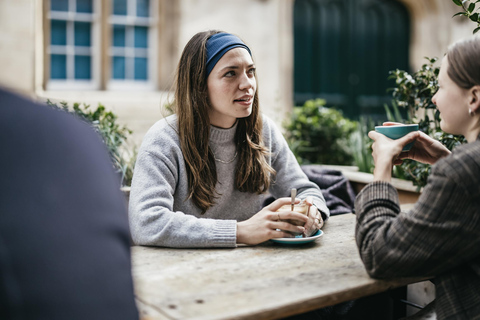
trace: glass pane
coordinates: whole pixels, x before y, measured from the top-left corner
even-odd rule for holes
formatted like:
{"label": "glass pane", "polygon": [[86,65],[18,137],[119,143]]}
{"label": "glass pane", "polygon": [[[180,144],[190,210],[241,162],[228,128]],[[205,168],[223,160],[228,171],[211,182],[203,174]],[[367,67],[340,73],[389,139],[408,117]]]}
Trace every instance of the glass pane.
{"label": "glass pane", "polygon": [[50,64],[50,70],[51,68],[50,77],[52,79],[66,79],[66,55],[59,55],[53,54],[51,55]]}
{"label": "glass pane", "polygon": [[114,56],[112,60],[112,66],[113,64],[112,71],[113,69],[112,76],[113,74],[113,79],[125,79],[125,57],[122,57]]}
{"label": "glass pane", "polygon": [[127,15],[127,0],[114,0],[113,3],[113,10],[112,10],[114,15]]}
{"label": "glass pane", "polygon": [[125,26],[121,25],[113,25],[113,46],[116,47],[125,47],[125,34],[126,36]]}
{"label": "glass pane", "polygon": [[148,29],[147,27],[143,27],[135,26],[134,31],[135,36],[134,37],[135,40],[134,41],[135,45],[133,45],[137,48],[147,48],[148,46]]}
{"label": "glass pane", "polygon": [[75,79],[91,79],[91,57],[89,56],[84,56],[76,55],[75,58]]}
{"label": "glass pane", "polygon": [[149,17],[149,0],[137,0],[136,10],[137,8],[136,15],[139,17]]}
{"label": "glass pane", "polygon": [[68,11],[68,4],[69,0],[51,0],[51,10],[54,11]]}
{"label": "glass pane", "polygon": [[51,44],[54,45],[66,45],[66,21],[60,20],[51,20]]}
{"label": "glass pane", "polygon": [[74,27],[74,33],[75,37],[74,42],[75,46],[91,46],[91,23],[87,22],[75,22]]}
{"label": "glass pane", "polygon": [[93,13],[93,11],[92,0],[77,0],[76,5],[76,10],[77,12],[86,13]]}
{"label": "glass pane", "polygon": [[147,58],[140,58],[136,57],[135,60],[134,64],[135,68],[134,76],[135,80],[147,80],[147,62],[148,62]]}

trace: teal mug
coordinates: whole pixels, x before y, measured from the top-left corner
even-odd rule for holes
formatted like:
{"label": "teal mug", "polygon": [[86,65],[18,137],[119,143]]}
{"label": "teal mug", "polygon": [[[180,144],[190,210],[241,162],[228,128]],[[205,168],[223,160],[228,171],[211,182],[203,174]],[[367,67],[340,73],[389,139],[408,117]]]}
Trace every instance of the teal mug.
{"label": "teal mug", "polygon": [[[411,132],[420,130],[418,124],[407,124],[405,125],[401,125],[381,126],[377,126],[375,127],[375,131],[380,133],[386,136],[391,139],[398,139],[402,137]],[[402,151],[409,151],[413,145],[415,143],[413,142],[408,144],[404,147]]]}

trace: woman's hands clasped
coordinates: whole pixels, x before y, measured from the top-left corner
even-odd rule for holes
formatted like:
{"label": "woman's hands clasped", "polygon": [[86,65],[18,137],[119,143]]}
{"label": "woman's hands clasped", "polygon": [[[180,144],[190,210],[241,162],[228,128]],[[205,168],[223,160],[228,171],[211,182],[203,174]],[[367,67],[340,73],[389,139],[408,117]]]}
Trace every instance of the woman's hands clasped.
{"label": "woman's hands clasped", "polygon": [[[391,177],[391,170],[394,165],[398,165],[402,163],[404,159],[410,159],[424,163],[433,164],[441,158],[449,155],[450,151],[438,141],[432,138],[426,134],[420,131],[411,132],[403,137],[395,140],[390,139],[382,134],[371,130],[368,135],[374,142],[372,146],[373,151],[372,155],[375,163],[374,180],[384,180],[389,181]],[[409,151],[402,151],[404,146],[414,141],[416,141]],[[390,122],[384,122],[384,126],[393,125],[397,125],[400,123]]]}
{"label": "woman's hands clasped", "polygon": [[[304,233],[309,235],[323,226],[323,221],[320,214],[310,198],[307,197],[306,202],[310,207],[308,216],[294,211],[285,211],[277,212],[282,206],[291,204],[291,198],[280,198],[271,203],[249,219],[241,222],[237,222],[237,243],[242,244],[255,245],[274,238],[281,238],[294,237],[293,233],[301,234]],[[300,225],[295,225],[284,220],[294,220],[298,221]],[[297,198],[295,204],[297,204],[301,201]]]}
{"label": "woman's hands clasped", "polygon": [[321,213],[318,211],[317,207],[313,205],[313,202],[311,197],[306,197],[305,202],[309,207],[308,216],[309,220],[308,221],[305,225],[305,233],[308,237],[309,236],[313,235],[316,231],[322,228],[324,223]]}

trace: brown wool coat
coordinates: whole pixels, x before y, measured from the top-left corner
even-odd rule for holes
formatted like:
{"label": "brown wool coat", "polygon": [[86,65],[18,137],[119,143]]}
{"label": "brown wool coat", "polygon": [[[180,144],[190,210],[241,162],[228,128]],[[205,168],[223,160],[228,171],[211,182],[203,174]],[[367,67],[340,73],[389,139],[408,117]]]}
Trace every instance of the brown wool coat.
{"label": "brown wool coat", "polygon": [[436,287],[436,311],[438,319],[480,319],[480,139],[474,142],[457,147],[451,155],[438,161],[433,167],[426,186],[418,201],[410,212],[400,212],[397,190],[390,184],[385,182],[374,182],[366,186],[357,196],[355,206],[357,217],[356,238],[360,255],[369,274],[374,278],[431,277]]}

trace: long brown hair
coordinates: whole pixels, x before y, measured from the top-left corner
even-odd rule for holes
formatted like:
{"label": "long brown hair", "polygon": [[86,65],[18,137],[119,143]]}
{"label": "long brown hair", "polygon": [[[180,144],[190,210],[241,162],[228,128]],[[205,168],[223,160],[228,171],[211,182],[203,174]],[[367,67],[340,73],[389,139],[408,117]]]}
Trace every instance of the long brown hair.
{"label": "long brown hair", "polygon": [[[215,204],[215,199],[219,196],[215,189],[217,181],[216,166],[214,156],[209,146],[210,127],[208,93],[206,73],[206,43],[211,36],[222,31],[212,30],[198,33],[192,37],[183,50],[177,69],[175,85],[175,95],[173,107],[178,119],[178,127],[181,147],[185,161],[189,187],[189,198],[202,210],[202,214]],[[266,157],[270,152],[264,145],[262,135],[262,119],[259,111],[258,96],[258,90],[255,91],[251,115],[245,118],[238,119],[235,140],[238,156],[235,175],[235,187],[242,192],[248,192],[261,194],[268,190],[270,183],[270,175],[275,174],[275,170],[268,163]]]}
{"label": "long brown hair", "polygon": [[476,85],[480,85],[480,36],[474,36],[455,43],[448,48],[447,55],[449,66],[447,70],[448,76],[459,86],[465,89],[469,89]]}

